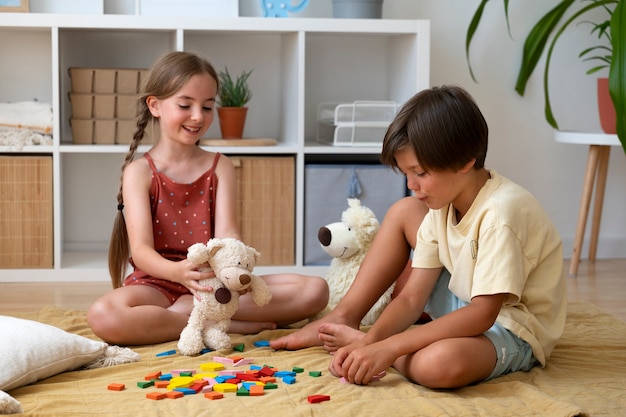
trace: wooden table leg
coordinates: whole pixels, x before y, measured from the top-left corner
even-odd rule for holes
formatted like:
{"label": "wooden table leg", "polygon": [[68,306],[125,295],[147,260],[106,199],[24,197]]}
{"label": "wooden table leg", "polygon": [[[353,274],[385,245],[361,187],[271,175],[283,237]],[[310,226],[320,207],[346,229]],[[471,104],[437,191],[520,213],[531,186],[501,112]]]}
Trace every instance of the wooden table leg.
{"label": "wooden table leg", "polygon": [[591,198],[593,191],[593,185],[597,168],[600,152],[602,146],[598,145],[590,145],[589,147],[586,171],[583,185],[583,189],[574,243],[570,264],[569,275],[576,276],[578,270],[588,214]]}
{"label": "wooden table leg", "polygon": [[601,219],[603,206],[603,202],[607,177],[610,152],[610,146],[601,146],[598,163],[593,212],[590,244],[589,251],[589,262],[595,262],[596,258],[599,233]]}

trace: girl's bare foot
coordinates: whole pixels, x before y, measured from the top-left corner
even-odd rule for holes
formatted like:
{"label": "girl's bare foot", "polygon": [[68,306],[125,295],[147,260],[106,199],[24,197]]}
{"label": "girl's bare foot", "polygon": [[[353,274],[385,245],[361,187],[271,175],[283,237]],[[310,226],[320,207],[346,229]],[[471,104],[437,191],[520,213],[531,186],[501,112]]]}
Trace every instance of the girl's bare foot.
{"label": "girl's bare foot", "polygon": [[342,347],[359,340],[364,336],[363,332],[344,324],[324,323],[319,326],[319,338],[323,343],[324,348],[329,352],[334,352]]}

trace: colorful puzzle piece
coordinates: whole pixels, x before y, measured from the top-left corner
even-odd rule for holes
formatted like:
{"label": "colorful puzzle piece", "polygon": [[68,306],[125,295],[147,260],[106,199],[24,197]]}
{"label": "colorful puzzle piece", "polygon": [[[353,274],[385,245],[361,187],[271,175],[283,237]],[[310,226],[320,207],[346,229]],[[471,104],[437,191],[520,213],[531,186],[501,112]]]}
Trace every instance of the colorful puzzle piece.
{"label": "colorful puzzle piece", "polygon": [[[208,399],[214,400],[223,398],[226,393],[233,393],[237,396],[265,396],[265,391],[278,388],[277,379],[288,385],[296,383],[296,375],[306,371],[303,367],[295,366],[290,370],[281,370],[269,365],[252,365],[253,360],[236,355],[228,357],[214,356],[212,361],[203,363],[199,366],[203,373],[199,373],[194,369],[185,369],[173,370],[169,373],[163,375],[161,371],[154,371],[144,376],[144,381],[137,382],[137,386],[141,388],[155,387],[161,389],[167,388],[167,391],[154,391],[146,394],[146,398],[156,400],[167,398],[175,399],[189,395],[202,394]],[[318,394],[307,396],[307,401],[312,404],[331,400],[329,395]],[[118,391],[125,389],[125,384],[112,383],[106,388]],[[250,364],[249,370],[242,370],[226,369],[226,365],[234,367]],[[308,371],[309,377],[322,377],[322,371]],[[254,343],[258,347],[269,346],[269,341],[261,340]],[[372,380],[379,380],[385,376],[387,372],[382,372]],[[243,344],[234,345],[234,350],[243,351]],[[171,354],[176,351],[167,351],[157,355]],[[342,382],[346,382],[344,378],[340,378]]]}
{"label": "colorful puzzle piece", "polygon": [[211,400],[215,400],[220,399],[224,397],[223,393],[212,391],[204,394],[205,398],[207,398]]}
{"label": "colorful puzzle piece", "polygon": [[146,398],[154,400],[160,400],[166,398],[166,392],[154,391],[146,394]]}
{"label": "colorful puzzle piece", "polygon": [[318,395],[312,395],[307,397],[308,402],[313,404],[314,403],[319,403],[324,401],[328,401],[330,400],[330,396],[317,394]]}

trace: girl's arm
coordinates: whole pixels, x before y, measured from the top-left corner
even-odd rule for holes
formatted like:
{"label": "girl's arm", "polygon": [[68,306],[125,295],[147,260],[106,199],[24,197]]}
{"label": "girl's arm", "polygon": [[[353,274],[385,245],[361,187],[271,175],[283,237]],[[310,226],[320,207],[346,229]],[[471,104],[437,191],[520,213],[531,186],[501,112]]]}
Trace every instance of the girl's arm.
{"label": "girl's arm", "polygon": [[214,236],[222,238],[228,237],[241,239],[237,221],[237,191],[236,174],[234,166],[231,160],[224,155],[221,155],[216,169],[216,173],[218,177],[218,183],[216,199],[215,225]]}

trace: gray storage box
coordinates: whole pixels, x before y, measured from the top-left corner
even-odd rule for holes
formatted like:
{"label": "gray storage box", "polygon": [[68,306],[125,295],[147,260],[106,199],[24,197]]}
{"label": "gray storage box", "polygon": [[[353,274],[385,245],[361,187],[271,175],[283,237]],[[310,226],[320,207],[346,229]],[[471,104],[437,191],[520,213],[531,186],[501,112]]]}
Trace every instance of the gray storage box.
{"label": "gray storage box", "polygon": [[364,206],[368,207],[374,212],[381,223],[389,207],[396,201],[408,195],[404,176],[380,164],[308,164],[305,167],[305,177],[304,246],[304,265],[328,265],[331,261],[330,256],[323,251],[318,240],[318,229],[327,224],[340,221],[342,212],[348,207],[347,198],[359,198]]}

